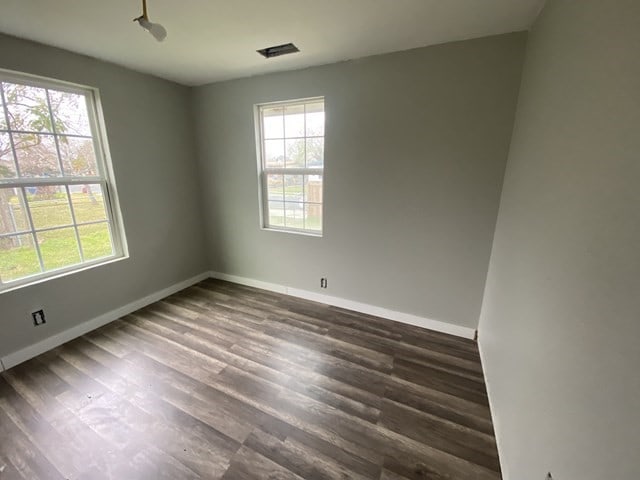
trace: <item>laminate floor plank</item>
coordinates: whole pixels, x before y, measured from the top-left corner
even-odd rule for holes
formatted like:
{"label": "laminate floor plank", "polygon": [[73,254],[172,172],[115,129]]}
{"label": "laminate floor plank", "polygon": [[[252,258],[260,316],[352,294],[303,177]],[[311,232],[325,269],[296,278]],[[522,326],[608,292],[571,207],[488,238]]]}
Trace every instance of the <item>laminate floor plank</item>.
{"label": "laminate floor plank", "polygon": [[[0,457],[6,458],[16,471],[25,478],[34,479],[64,479],[64,473],[59,470],[47,457],[25,434],[7,413],[0,404]],[[0,379],[0,388],[6,392],[0,393],[0,397],[4,403],[9,388],[7,384],[2,385],[3,381]]]}
{"label": "laminate floor plank", "polygon": [[479,354],[475,342],[381,318],[209,278],[20,365],[0,375],[0,479],[110,479],[369,480],[497,480],[502,478]]}
{"label": "laminate floor plank", "polygon": [[[11,384],[33,407],[50,425],[57,433],[53,435],[47,432],[46,436],[58,442],[50,448],[54,451],[64,451],[74,463],[80,474],[69,478],[91,478],[95,479],[114,478],[112,470],[113,466],[124,463],[125,459],[117,452],[115,447],[111,448],[101,437],[80,420],[76,414],[64,406],[51,392],[46,380],[48,376],[43,369],[38,369],[33,362],[29,362],[29,372],[23,375],[16,376],[15,383],[9,380]],[[40,421],[37,437],[44,437],[42,430],[44,426]],[[58,394],[62,395],[70,389],[66,388]],[[6,373],[5,378],[13,375],[11,371]]]}
{"label": "laminate floor plank", "polygon": [[395,359],[394,364],[393,375],[416,384],[432,388],[451,395],[488,407],[488,401],[484,384],[480,384],[440,370],[416,364],[412,362],[400,359]]}
{"label": "laminate floor plank", "polygon": [[80,456],[80,452],[72,445],[64,441],[63,437],[53,428],[52,424],[44,419],[40,415],[15,388],[13,392],[0,400],[0,408],[19,429],[25,435],[26,439],[38,449],[55,468],[65,476],[74,477],[85,469],[86,465],[76,463]]}
{"label": "laminate floor plank", "polygon": [[243,446],[234,457],[230,467],[222,478],[225,480],[255,480],[259,479],[280,480],[301,480],[302,478],[284,467],[279,465],[249,448],[250,447]]}
{"label": "laminate floor plank", "polygon": [[288,439],[304,445],[311,449],[316,451],[345,467],[349,471],[366,478],[376,479],[379,477],[381,466],[352,453],[333,442],[327,441],[302,429],[275,418],[268,418],[260,427],[260,429],[283,441]]}
{"label": "laminate floor plank", "polygon": [[319,362],[313,363],[297,362],[293,359],[282,356],[280,352],[266,349],[259,345],[249,345],[245,342],[242,346],[236,345],[232,346],[231,350],[240,356],[264,365],[268,367],[287,374],[289,378],[294,377],[296,382],[301,383],[301,388],[316,387],[355,401],[374,410],[378,410],[381,403],[381,396],[372,393],[325,375],[315,370],[320,364]]}
{"label": "laminate floor plank", "polygon": [[[152,374],[138,361],[128,362],[129,358],[121,359],[108,356],[108,352],[102,351],[95,345],[87,342],[83,346],[79,346],[78,350],[95,359],[110,369],[110,373],[101,373],[100,378],[103,383],[114,391],[119,391],[123,398],[155,418],[155,422],[151,425],[149,438],[162,450],[172,455],[189,468],[208,478],[220,478],[228,466],[230,459],[238,448],[240,444],[203,421],[164,400],[166,390],[172,388],[163,381],[158,381],[158,377]],[[125,390],[121,390],[119,380],[108,380],[120,374],[131,382]],[[145,391],[145,386],[149,386],[149,390]]]}
{"label": "laminate floor plank", "polygon": [[260,429],[256,429],[245,442],[245,446],[303,478],[310,478],[320,480],[366,480],[367,477],[350,470],[332,458],[321,453],[287,436],[283,441]]}
{"label": "laminate floor plank", "polygon": [[433,415],[426,414],[394,402],[387,400],[383,406],[381,416],[378,424],[388,429],[453,455],[470,460],[494,471],[499,471],[499,465],[495,455],[496,445],[494,437],[454,423]]}

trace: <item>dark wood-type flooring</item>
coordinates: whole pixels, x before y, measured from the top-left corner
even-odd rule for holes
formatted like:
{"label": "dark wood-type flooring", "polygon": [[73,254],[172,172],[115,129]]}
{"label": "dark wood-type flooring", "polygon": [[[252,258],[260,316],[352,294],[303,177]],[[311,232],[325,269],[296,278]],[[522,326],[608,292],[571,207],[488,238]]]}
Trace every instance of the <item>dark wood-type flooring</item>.
{"label": "dark wood-type flooring", "polygon": [[0,480],[19,479],[212,479],[333,480],[356,479],[500,479],[499,464],[478,351],[472,341],[290,297],[215,280],[207,280],[1,374],[0,379]]}

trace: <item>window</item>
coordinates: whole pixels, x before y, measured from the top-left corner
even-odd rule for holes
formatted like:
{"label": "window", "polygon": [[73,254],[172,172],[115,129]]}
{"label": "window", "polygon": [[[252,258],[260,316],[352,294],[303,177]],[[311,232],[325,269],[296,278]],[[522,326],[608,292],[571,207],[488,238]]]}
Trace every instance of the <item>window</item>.
{"label": "window", "polygon": [[105,141],[96,102],[97,92],[92,89],[0,70],[0,291],[37,280],[82,268],[124,256],[123,239],[112,177],[106,163]]}
{"label": "window", "polygon": [[324,143],[325,115],[323,98],[314,98],[305,100],[257,105],[259,148],[262,220],[264,228],[322,235]]}

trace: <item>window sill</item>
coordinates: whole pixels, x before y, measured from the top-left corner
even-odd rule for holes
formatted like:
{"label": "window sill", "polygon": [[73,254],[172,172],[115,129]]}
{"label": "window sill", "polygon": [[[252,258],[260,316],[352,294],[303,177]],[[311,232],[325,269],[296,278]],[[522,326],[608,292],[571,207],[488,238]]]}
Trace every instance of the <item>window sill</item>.
{"label": "window sill", "polygon": [[319,238],[323,238],[323,232],[314,233],[314,232],[299,230],[283,229],[271,227],[261,227],[262,232],[263,231],[281,233],[298,235],[303,236]]}
{"label": "window sill", "polygon": [[5,283],[0,290],[0,295],[7,293],[13,292],[22,288],[29,287],[71,275],[95,268],[119,262],[128,259],[128,254],[115,257],[111,257],[104,259],[99,259],[93,262],[44,273],[36,276],[28,277],[9,283]]}

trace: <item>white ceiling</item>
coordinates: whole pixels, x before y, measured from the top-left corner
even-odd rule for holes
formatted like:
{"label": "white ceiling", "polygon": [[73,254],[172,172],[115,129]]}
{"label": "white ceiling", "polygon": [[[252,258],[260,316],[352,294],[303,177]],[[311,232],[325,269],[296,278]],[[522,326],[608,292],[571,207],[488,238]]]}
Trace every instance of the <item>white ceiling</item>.
{"label": "white ceiling", "polygon": [[[167,41],[160,44],[131,20],[141,13],[141,0],[0,0],[0,31],[88,55],[188,85],[194,85],[276,71],[289,70],[422,46],[529,29],[545,0],[148,0],[150,21],[162,23],[168,31]],[[293,41],[301,49],[301,53],[268,60],[255,53],[257,49]]]}

